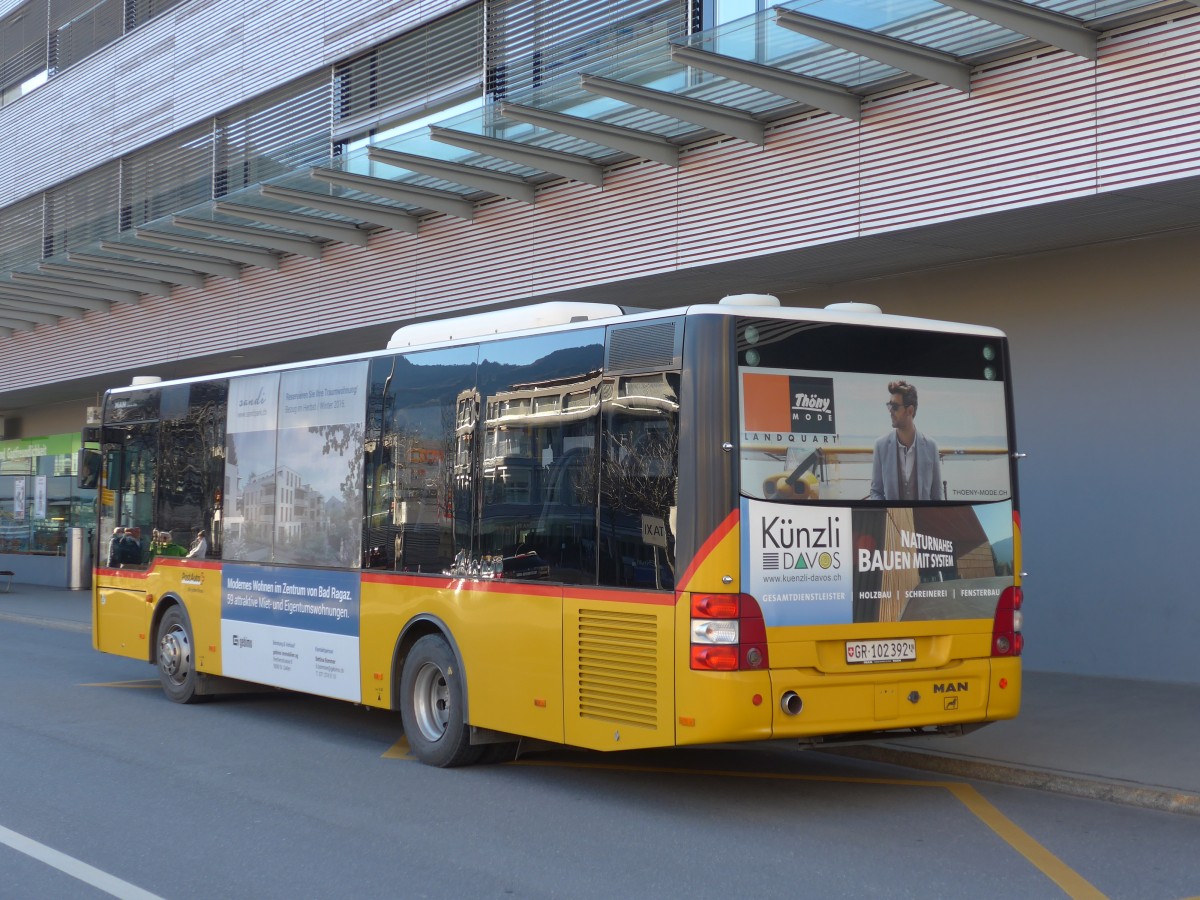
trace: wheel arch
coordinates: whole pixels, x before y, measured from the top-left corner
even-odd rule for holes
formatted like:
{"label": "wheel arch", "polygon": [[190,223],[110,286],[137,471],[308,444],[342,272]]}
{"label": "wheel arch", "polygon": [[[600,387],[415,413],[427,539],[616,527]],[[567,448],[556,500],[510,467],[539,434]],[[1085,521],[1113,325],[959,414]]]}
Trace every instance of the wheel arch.
{"label": "wheel arch", "polygon": [[161,621],[168,610],[174,607],[178,607],[185,619],[190,633],[195,634],[188,611],[181,598],[176,594],[168,592],[161,596],[155,606],[152,616],[147,636],[148,640],[148,662],[157,665],[158,661],[158,633]]}
{"label": "wheel arch", "polygon": [[448,625],[440,618],[431,614],[423,614],[415,617],[406,624],[399,635],[393,654],[391,669],[391,701],[390,708],[395,711],[400,710],[401,694],[401,681],[404,662],[413,645],[421,638],[428,635],[437,635],[443,638],[449,646],[459,670],[462,693],[462,711],[464,724],[469,723],[469,695],[465,667],[461,651]]}

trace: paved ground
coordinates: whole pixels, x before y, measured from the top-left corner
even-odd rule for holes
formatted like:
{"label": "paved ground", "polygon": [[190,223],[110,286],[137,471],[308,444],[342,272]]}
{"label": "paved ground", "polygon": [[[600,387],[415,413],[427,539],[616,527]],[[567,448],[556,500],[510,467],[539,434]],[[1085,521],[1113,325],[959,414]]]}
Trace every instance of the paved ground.
{"label": "paved ground", "polygon": [[[1018,719],[993,724],[962,738],[921,738],[910,741],[841,748],[835,752],[959,776],[1008,783],[1162,810],[1200,816],[1200,686],[1033,672],[1026,672],[1022,709]],[[0,579],[0,618],[90,631],[90,592],[16,584],[6,593]]]}

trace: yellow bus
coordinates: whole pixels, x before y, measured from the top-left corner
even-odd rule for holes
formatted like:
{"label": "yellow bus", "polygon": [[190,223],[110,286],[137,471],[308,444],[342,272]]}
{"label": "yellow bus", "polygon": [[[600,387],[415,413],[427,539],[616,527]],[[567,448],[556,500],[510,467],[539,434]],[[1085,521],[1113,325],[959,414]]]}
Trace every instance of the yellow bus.
{"label": "yellow bus", "polygon": [[453,766],[500,758],[543,743],[604,750],[787,739],[808,744],[966,731],[1018,713],[1021,682],[1020,541],[1007,340],[993,328],[887,315],[864,303],[785,309],[770,295],[739,295],[711,304],[651,312],[563,301],[401,327],[382,351],[163,383],[149,378],[105,394],[102,423],[92,434],[104,458],[93,602],[95,648],[156,664],[167,697],[186,704],[250,682],[398,711],[413,753],[428,765]]}

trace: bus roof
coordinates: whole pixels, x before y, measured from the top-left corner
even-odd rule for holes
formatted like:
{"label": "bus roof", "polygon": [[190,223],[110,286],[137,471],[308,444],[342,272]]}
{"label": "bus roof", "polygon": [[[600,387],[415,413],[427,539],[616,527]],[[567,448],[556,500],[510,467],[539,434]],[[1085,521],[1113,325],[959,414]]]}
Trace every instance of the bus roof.
{"label": "bus roof", "polygon": [[146,376],[136,376],[132,385],[110,388],[107,394],[212,380],[210,379],[289,370],[304,366],[323,365],[392,355],[399,351],[435,349],[467,342],[536,335],[552,331],[567,331],[612,324],[618,320],[623,324],[671,317],[704,315],[753,316],[782,320],[915,330],[1003,338],[1005,333],[993,327],[883,313],[877,306],[861,303],[835,303],[824,308],[784,307],[771,295],[749,294],[728,297],[718,303],[652,310],[624,308],[614,304],[556,301],[451,317],[403,326],[394,333],[386,348],[345,355],[160,381]]}

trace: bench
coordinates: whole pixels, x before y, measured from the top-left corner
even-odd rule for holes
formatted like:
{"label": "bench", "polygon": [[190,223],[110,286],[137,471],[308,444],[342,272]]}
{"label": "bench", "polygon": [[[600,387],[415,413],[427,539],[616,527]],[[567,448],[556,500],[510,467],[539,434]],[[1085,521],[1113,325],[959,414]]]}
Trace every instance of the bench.
{"label": "bench", "polygon": [[5,591],[10,593],[14,576],[14,572],[9,570],[0,570],[0,577],[7,576],[7,581]]}

